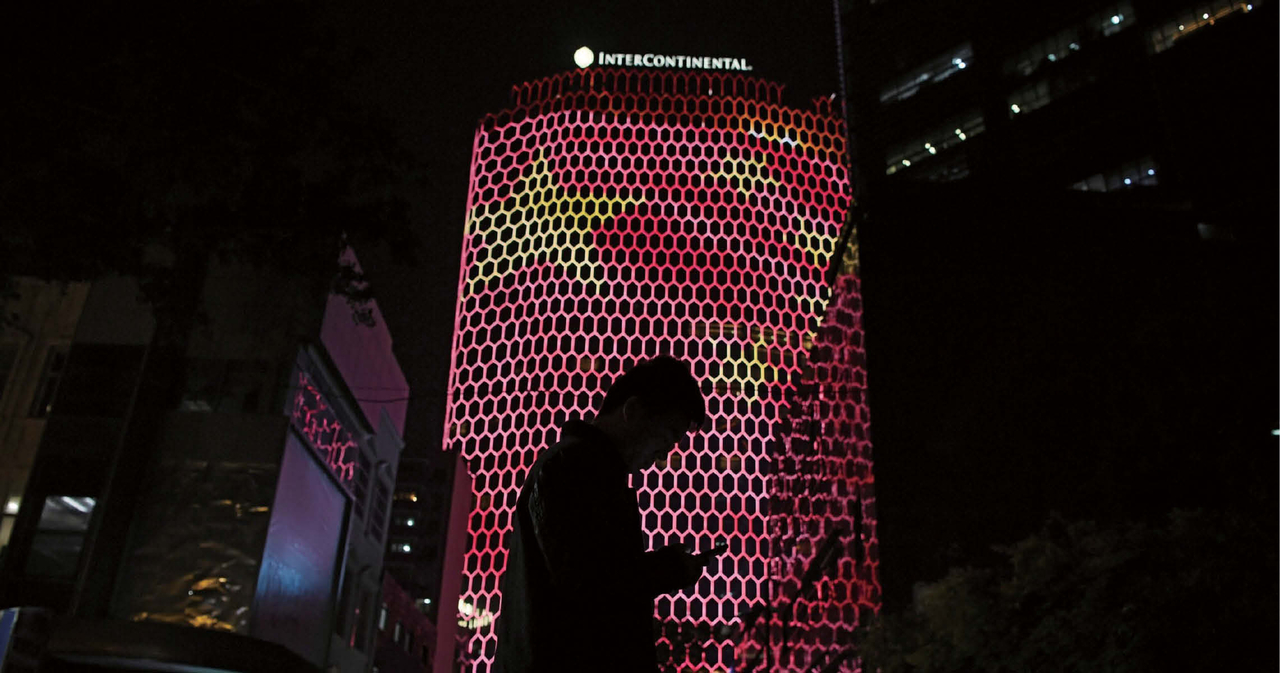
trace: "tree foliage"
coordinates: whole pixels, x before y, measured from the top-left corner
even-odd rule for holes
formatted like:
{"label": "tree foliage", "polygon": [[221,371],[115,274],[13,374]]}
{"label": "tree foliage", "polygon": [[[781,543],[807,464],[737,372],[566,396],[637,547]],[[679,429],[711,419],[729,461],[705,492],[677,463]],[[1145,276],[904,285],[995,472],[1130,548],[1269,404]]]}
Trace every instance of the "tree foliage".
{"label": "tree foliage", "polygon": [[1162,525],[1070,523],[1053,516],[1039,533],[1000,550],[1009,562],[1000,568],[954,568],[940,581],[918,585],[913,605],[901,614],[881,615],[859,635],[864,670],[889,672],[1046,671],[1275,670],[1274,635],[1277,631],[1277,560],[1274,521],[1263,523],[1244,513],[1174,510]]}
{"label": "tree foliage", "polygon": [[[0,275],[25,274],[52,280],[87,280],[113,273],[139,277],[152,304],[162,305],[185,259],[215,254],[244,263],[309,274],[333,265],[345,240],[384,240],[407,260],[416,248],[404,193],[417,182],[416,164],[379,121],[363,113],[340,93],[343,57],[311,20],[309,3],[258,0],[98,3],[73,8],[52,6],[9,28],[22,36],[0,75],[6,94],[0,106]],[[340,289],[358,295],[364,278],[347,274]]]}

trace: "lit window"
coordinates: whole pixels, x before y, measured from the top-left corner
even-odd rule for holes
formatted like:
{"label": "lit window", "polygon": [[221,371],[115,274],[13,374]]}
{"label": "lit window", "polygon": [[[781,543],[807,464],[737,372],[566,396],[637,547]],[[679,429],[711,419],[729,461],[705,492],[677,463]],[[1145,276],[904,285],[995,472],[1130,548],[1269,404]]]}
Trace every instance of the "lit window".
{"label": "lit window", "polygon": [[954,74],[965,69],[973,57],[971,44],[965,43],[911,71],[899,77],[883,88],[880,94],[880,102],[885,103],[904,100],[918,93],[921,87],[942,81]]}
{"label": "lit window", "polygon": [[1148,37],[1153,53],[1159,53],[1171,47],[1179,40],[1203,28],[1214,25],[1219,21],[1234,14],[1244,14],[1252,11],[1253,5],[1246,2],[1215,0],[1211,2],[1205,2],[1181,12],[1150,30]]}
{"label": "lit window", "polygon": [[1045,78],[1022,87],[1010,94],[1007,100],[1011,118],[1017,115],[1031,112],[1045,106],[1055,99],[1061,98],[1093,83],[1095,77],[1092,73],[1082,76],[1069,73],[1055,73]]}
{"label": "lit window", "polygon": [[1158,167],[1150,156],[1138,160],[1126,163],[1110,170],[1087,177],[1071,185],[1074,190],[1085,191],[1105,192],[1140,187],[1151,187],[1159,184],[1157,173]]}
{"label": "lit window", "polygon": [[94,497],[62,496],[49,496],[45,500],[32,542],[25,570],[26,575],[64,579],[74,577],[77,571],[83,543],[96,502]]}
{"label": "lit window", "polygon": [[[937,128],[924,137],[891,147],[887,154],[886,174],[893,174],[927,160],[930,165],[939,162],[937,166],[924,170],[913,168],[911,174],[925,176],[932,181],[947,181],[960,178],[968,174],[967,162],[937,156],[946,150],[962,143],[985,130],[985,126],[981,113],[975,109],[952,119],[948,124]],[[944,164],[950,167],[944,170],[936,168]]]}
{"label": "lit window", "polygon": [[1131,2],[1121,2],[1097,13],[1085,21],[1068,26],[1054,34],[1035,43],[1019,52],[1007,60],[1004,65],[1004,72],[1009,75],[1027,77],[1046,64],[1055,63],[1081,50],[1081,44],[1087,40],[1114,35],[1134,24],[1135,17]]}
{"label": "lit window", "polygon": [[1117,34],[1135,23],[1134,11],[1131,3],[1126,1],[1113,6],[1097,14],[1094,19],[1089,22],[1091,30],[1095,27],[1100,28],[1101,35],[1105,37]]}

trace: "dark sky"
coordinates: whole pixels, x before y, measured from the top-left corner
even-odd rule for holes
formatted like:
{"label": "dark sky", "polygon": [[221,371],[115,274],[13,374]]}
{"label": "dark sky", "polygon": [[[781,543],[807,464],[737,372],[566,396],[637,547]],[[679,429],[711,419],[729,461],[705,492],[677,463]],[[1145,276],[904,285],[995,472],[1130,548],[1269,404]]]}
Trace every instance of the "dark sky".
{"label": "dark sky", "polygon": [[[1092,518],[1155,517],[1172,505],[1215,505],[1261,488],[1274,504],[1276,393],[1275,217],[1231,240],[1201,241],[1190,224],[1103,218],[1086,208],[1078,212],[997,193],[990,200],[916,207],[868,224],[860,234],[885,597],[892,605],[905,602],[914,581],[936,579],[949,567],[989,557],[991,543],[1011,542],[1036,531],[1048,511]],[[425,253],[418,268],[395,267],[381,250],[361,252],[414,392],[407,432],[410,451],[435,451],[440,441],[472,130],[480,115],[504,108],[511,85],[573,68],[571,54],[581,44],[605,51],[727,55],[746,58],[759,76],[787,83],[792,106],[837,90],[830,3],[733,2],[552,3],[391,0],[336,3],[327,14],[342,44],[358,56],[352,90],[373,111],[387,118],[428,169],[429,186],[414,203]]]}

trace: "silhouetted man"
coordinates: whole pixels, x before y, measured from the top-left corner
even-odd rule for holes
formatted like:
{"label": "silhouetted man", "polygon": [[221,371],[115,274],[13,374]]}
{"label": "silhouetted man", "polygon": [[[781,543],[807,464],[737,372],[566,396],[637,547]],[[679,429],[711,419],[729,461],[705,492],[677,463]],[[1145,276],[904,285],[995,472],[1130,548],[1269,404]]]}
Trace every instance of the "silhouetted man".
{"label": "silhouetted man", "polygon": [[700,388],[685,364],[671,357],[657,357],[636,366],[615,380],[594,420],[566,422],[559,442],[542,453],[529,471],[517,501],[502,589],[501,613],[497,623],[496,673],[558,673],[578,671],[656,671],[652,607],[656,596],[695,584],[711,554],[692,555],[680,544],[648,552],[635,493],[628,485],[628,474],[654,465],[706,417]]}

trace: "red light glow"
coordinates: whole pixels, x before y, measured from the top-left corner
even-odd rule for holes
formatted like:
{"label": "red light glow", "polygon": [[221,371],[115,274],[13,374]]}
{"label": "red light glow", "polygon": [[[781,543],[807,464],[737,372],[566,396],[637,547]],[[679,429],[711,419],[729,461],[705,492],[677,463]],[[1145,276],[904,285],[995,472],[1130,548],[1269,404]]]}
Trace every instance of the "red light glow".
{"label": "red light glow", "polygon": [[[786,594],[793,558],[805,548],[796,527],[820,541],[830,526],[843,525],[873,547],[874,528],[856,277],[846,273],[833,306],[840,329],[820,328],[831,291],[824,279],[849,203],[842,122],[824,98],[809,112],[782,106],[780,85],[730,74],[598,68],[572,72],[515,87],[513,108],[484,118],[475,136],[444,441],[468,460],[476,483],[461,596],[465,604],[501,617],[499,581],[505,565],[504,539],[526,470],[569,418],[590,416],[611,380],[640,359],[667,352],[686,361],[704,386],[710,419],[703,431],[634,483],[651,548],[681,540],[704,550],[723,539],[730,549],[692,591],[659,598],[654,615],[663,625],[657,648],[669,671],[733,667],[750,634],[718,640],[714,629],[735,624],[740,611]],[[798,659],[828,652],[857,621],[858,608],[879,603],[872,560],[849,551],[834,578],[826,580],[792,649]],[[831,439],[816,453],[795,443],[787,414],[832,411]],[[835,377],[848,400],[801,404],[796,394],[815,376]],[[488,624],[476,629],[467,652],[477,671],[488,671],[495,644]],[[798,457],[823,464],[821,489],[790,478]],[[838,350],[838,366],[811,368],[807,354],[817,343]],[[814,504],[790,507],[804,516],[774,514],[779,498]]]}
{"label": "red light glow", "polygon": [[343,486],[350,490],[355,476],[355,461],[347,459],[347,450],[357,447],[349,432],[343,427],[317,387],[312,383],[306,373],[298,372],[298,386],[294,398],[291,419],[295,428],[303,435]]}

